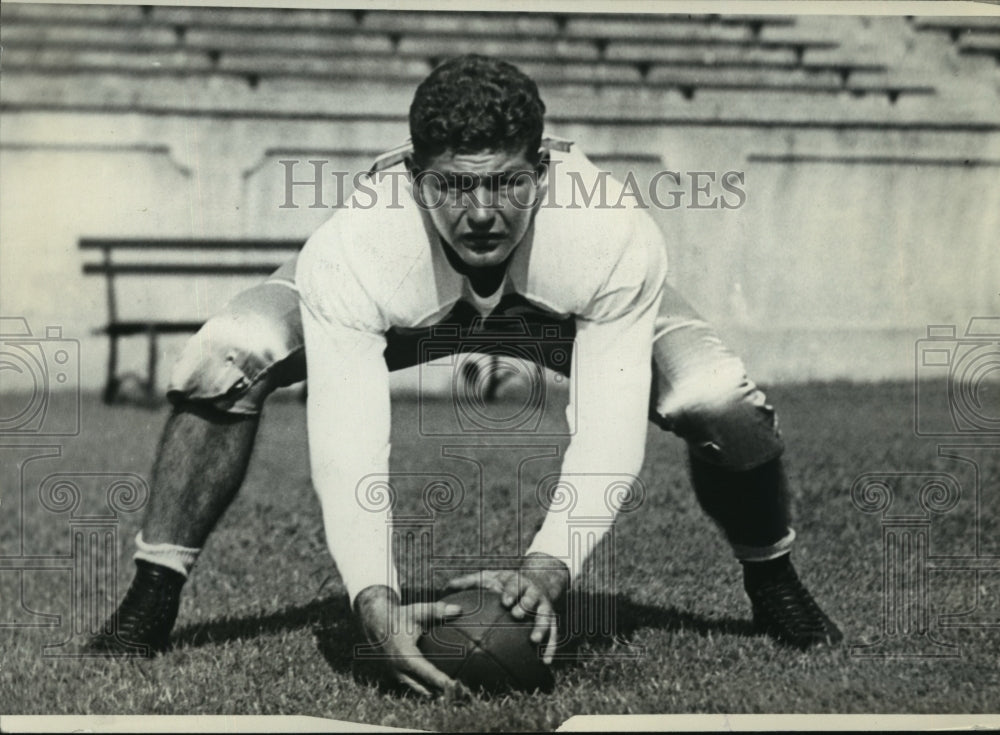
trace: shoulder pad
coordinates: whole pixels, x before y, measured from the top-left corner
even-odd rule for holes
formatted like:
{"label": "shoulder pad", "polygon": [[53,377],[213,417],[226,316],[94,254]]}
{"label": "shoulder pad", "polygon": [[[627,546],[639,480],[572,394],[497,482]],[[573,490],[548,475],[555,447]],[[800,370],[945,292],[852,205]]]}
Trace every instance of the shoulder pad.
{"label": "shoulder pad", "polygon": [[541,142],[541,150],[557,150],[563,152],[569,152],[574,142],[569,140],[552,136],[543,138]]}
{"label": "shoulder pad", "polygon": [[378,172],[383,171],[401,163],[406,158],[411,155],[413,151],[410,139],[407,139],[404,143],[379,155],[372,164],[368,171],[368,176],[371,177]]}

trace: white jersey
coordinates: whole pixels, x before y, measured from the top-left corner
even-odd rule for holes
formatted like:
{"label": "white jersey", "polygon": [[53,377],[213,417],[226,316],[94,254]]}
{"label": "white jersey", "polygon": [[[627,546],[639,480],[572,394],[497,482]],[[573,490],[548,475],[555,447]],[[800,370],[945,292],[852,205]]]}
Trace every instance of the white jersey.
{"label": "white jersey", "polygon": [[[374,184],[375,196],[365,193],[321,226],[307,242],[299,258],[296,279],[300,291],[309,380],[308,428],[313,481],[321,502],[328,544],[352,601],[363,588],[377,584],[399,589],[389,547],[386,512],[374,513],[356,497],[365,478],[388,475],[390,444],[389,356],[393,335],[414,333],[454,319],[456,314],[497,315],[509,310],[553,320],[568,320],[575,327],[574,402],[569,408],[576,428],[562,462],[561,475],[577,490],[576,506],[552,508],[526,553],[543,552],[566,562],[572,577],[578,575],[584,559],[612,522],[605,496],[609,477],[635,477],[642,464],[647,423],[654,324],[666,279],[666,250],[661,233],[648,213],[616,204],[621,185],[607,177],[606,206],[581,206],[581,183],[588,192],[599,180],[599,170],[582,153],[552,151],[548,197],[510,259],[507,274],[496,295],[477,297],[466,278],[452,268],[428,215],[414,202],[401,166]],[[591,529],[583,552],[570,553],[570,518],[607,518],[605,526]]]}

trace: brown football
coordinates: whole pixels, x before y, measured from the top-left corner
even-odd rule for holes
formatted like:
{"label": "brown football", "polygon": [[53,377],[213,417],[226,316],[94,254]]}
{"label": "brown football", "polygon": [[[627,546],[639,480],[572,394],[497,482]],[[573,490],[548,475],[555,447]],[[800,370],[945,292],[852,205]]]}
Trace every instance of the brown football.
{"label": "brown football", "polygon": [[457,604],[463,609],[462,614],[437,624],[419,639],[418,647],[428,660],[448,675],[461,681],[473,690],[496,694],[508,691],[552,691],[554,681],[550,668],[541,661],[541,647],[530,640],[535,618],[517,619],[502,605],[500,595],[484,588],[455,592],[442,598],[443,602]]}

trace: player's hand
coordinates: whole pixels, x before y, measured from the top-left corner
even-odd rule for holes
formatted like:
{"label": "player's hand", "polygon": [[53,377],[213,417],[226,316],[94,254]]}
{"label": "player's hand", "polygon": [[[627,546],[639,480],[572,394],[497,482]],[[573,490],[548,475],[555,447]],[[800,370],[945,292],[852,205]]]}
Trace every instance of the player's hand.
{"label": "player's hand", "polygon": [[459,615],[462,611],[461,606],[439,602],[402,605],[395,591],[383,586],[373,585],[361,591],[355,600],[355,609],[367,640],[384,656],[383,663],[389,676],[418,694],[427,697],[442,695],[461,697],[467,693],[461,683],[449,677],[428,661],[418,649],[417,642],[422,633],[427,631],[434,622]]}
{"label": "player's hand", "polygon": [[450,580],[446,587],[449,591],[482,587],[495,591],[501,595],[502,604],[509,609],[515,618],[522,619],[530,615],[536,619],[530,639],[537,644],[546,643],[542,658],[545,664],[552,664],[558,641],[556,606],[569,586],[569,573],[564,563],[545,554],[532,554],[524,558],[519,569],[479,571]]}

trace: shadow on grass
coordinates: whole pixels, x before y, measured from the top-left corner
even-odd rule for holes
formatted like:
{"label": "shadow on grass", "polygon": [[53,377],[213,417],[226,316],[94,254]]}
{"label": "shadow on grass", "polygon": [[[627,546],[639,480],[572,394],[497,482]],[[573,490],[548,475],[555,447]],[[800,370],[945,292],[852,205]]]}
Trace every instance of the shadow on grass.
{"label": "shadow on grass", "polygon": [[756,635],[751,620],[729,617],[711,618],[672,607],[666,608],[638,603],[621,594],[570,593],[560,614],[560,628],[565,639],[561,644],[556,664],[561,666],[574,665],[574,656],[594,656],[610,650],[631,646],[637,631],[648,629],[672,632],[691,631],[703,637],[713,637],[718,635],[746,637]]}
{"label": "shadow on grass", "polygon": [[[691,631],[705,637],[718,635],[747,637],[755,634],[750,620],[729,617],[711,618],[674,608],[664,608],[634,602],[624,595],[595,594],[575,592],[568,597],[560,614],[560,629],[567,638],[561,644],[555,666],[560,669],[573,666],[579,658],[595,656],[613,649],[618,650],[630,646],[637,630],[648,629],[676,632]],[[359,659],[355,654],[356,647],[364,643],[360,628],[351,612],[346,595],[337,595],[263,615],[223,618],[182,628],[173,636],[174,647],[194,647],[255,638],[259,636],[307,628],[314,632],[317,648],[332,669],[351,676],[360,682],[396,690],[394,685],[384,680],[378,661]]]}
{"label": "shadow on grass", "polygon": [[322,647],[323,655],[334,669],[341,671],[351,671],[354,645],[362,641],[360,630],[351,614],[346,594],[315,600],[306,604],[282,609],[268,614],[237,617],[226,617],[181,628],[172,637],[173,647],[196,647],[256,638],[260,636],[308,628],[314,631],[318,639],[324,641]]}

